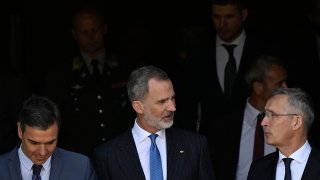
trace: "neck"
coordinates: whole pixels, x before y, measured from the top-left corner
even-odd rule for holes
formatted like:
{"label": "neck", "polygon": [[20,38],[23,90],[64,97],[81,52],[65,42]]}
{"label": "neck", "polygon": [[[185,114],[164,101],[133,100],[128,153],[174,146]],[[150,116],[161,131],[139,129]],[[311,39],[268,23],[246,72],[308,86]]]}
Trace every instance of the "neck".
{"label": "neck", "polygon": [[248,100],[248,101],[250,104],[251,105],[258,110],[262,112],[263,110],[264,112],[264,109],[266,102],[260,98],[254,95],[251,95]]}
{"label": "neck", "polygon": [[288,157],[299,149],[304,145],[307,140],[307,138],[303,137],[302,137],[298,139],[293,139],[289,142],[287,142],[285,143],[289,145],[287,146],[279,146],[278,148],[281,153],[287,157]]}

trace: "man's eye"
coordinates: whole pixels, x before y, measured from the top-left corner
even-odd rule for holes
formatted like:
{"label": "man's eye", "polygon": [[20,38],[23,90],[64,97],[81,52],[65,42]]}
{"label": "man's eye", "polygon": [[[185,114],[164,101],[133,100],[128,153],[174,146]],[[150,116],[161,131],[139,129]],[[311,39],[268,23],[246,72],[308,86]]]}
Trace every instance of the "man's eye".
{"label": "man's eye", "polygon": [[55,144],[54,143],[55,141],[51,141],[49,142],[45,143],[49,145]]}

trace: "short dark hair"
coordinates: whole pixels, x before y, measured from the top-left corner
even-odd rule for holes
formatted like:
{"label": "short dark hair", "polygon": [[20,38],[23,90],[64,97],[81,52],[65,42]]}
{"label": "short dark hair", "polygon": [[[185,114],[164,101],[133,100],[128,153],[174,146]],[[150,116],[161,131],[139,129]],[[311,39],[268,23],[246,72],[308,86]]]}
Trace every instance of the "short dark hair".
{"label": "short dark hair", "polygon": [[97,17],[101,23],[106,23],[105,16],[105,15],[102,9],[96,4],[80,4],[73,10],[72,17],[72,28],[75,28],[76,24],[78,20],[79,16],[86,14],[88,14],[93,15]]}
{"label": "short dark hair", "polygon": [[61,121],[60,114],[56,104],[47,98],[45,97],[37,96],[33,95],[24,101],[23,106],[20,112],[19,117],[19,122],[23,133],[25,130],[26,125],[31,127],[35,127],[44,130],[48,129],[49,127],[55,123],[57,124],[58,128],[60,128]]}
{"label": "short dark hair", "polygon": [[170,79],[166,72],[159,68],[154,66],[143,66],[133,71],[130,75],[127,85],[128,96],[131,102],[136,100],[140,100],[144,98],[144,97],[148,92],[149,88],[148,83],[150,79],[154,78],[158,80],[170,80]]}
{"label": "short dark hair", "polygon": [[229,5],[227,4],[237,5],[240,11],[241,10],[246,9],[247,7],[245,0],[210,0],[210,4],[213,5]]}

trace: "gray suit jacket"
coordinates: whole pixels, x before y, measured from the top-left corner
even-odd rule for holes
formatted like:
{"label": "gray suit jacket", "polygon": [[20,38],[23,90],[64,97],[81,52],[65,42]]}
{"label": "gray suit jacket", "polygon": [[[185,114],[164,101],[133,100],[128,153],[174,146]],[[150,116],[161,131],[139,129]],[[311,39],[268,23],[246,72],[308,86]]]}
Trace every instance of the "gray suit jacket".
{"label": "gray suit jacket", "polygon": [[[213,180],[215,179],[208,151],[207,143],[205,137],[179,129],[170,128],[166,130],[167,154],[167,180]],[[131,129],[120,136],[96,148],[95,153],[95,158],[94,162],[99,180],[122,180],[126,179],[135,180],[144,180],[145,178],[144,173],[139,158],[132,134]]]}
{"label": "gray suit jacket", "polygon": [[[277,151],[275,152],[270,154],[262,158],[252,162],[248,175],[248,180],[275,180],[276,170],[278,157],[278,153]],[[308,159],[307,163],[302,176],[301,180],[316,180],[320,179],[320,152],[317,150],[313,148]]]}
{"label": "gray suit jacket", "polygon": [[[88,157],[80,154],[64,150],[60,148],[56,148],[55,152],[53,153],[51,161],[50,180],[95,180],[97,179],[92,165]],[[20,169],[20,162],[18,154],[17,147],[11,151],[5,154],[0,156],[0,180],[22,180],[21,170]]]}

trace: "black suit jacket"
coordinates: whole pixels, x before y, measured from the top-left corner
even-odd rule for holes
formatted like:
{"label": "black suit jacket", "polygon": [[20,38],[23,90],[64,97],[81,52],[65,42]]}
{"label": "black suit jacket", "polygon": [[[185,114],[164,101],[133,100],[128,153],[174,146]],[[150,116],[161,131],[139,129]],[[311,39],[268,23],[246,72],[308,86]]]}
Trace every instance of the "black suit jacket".
{"label": "black suit jacket", "polygon": [[218,163],[221,156],[219,155],[221,146],[220,141],[226,141],[227,132],[225,120],[220,118],[220,117],[231,113],[233,109],[243,104],[249,95],[249,88],[245,80],[245,75],[252,62],[260,55],[267,51],[261,40],[254,36],[247,35],[244,45],[239,68],[238,69],[234,87],[231,93],[231,99],[226,99],[225,97],[218,79],[216,63],[216,53],[215,38],[211,37],[209,44],[205,47],[197,49],[190,53],[190,57],[185,67],[181,72],[180,86],[176,88],[177,105],[178,109],[175,117],[176,121],[175,126],[195,130],[198,114],[198,105],[202,109],[200,114],[201,118],[199,132],[207,136],[211,155],[213,159],[214,167],[217,172],[221,170],[221,165]]}
{"label": "black suit jacket", "polygon": [[218,78],[216,62],[216,44],[215,36],[210,35],[207,39],[211,39],[206,44],[189,52],[187,61],[186,62],[179,72],[180,76],[178,79],[179,84],[176,88],[177,100],[177,105],[178,109],[175,117],[177,126],[193,130],[195,130],[198,113],[198,104],[201,108],[201,117],[200,132],[206,134],[212,130],[212,126],[216,126],[217,121],[214,121],[218,115],[228,112],[228,110],[244,100],[249,94],[249,88],[245,80],[245,75],[250,65],[259,55],[270,52],[265,43],[257,37],[247,34],[244,44],[240,64],[238,69],[234,87],[231,93],[231,98],[226,99]]}
{"label": "black suit jacket", "polygon": [[[179,129],[171,128],[166,130],[167,154],[167,180],[213,180],[215,179],[212,168],[207,147],[206,139],[202,136]],[[94,163],[98,176],[99,180],[121,180],[125,179],[138,180],[144,180],[145,178],[143,170],[141,166],[138,154],[131,131],[131,129],[120,136],[102,145],[95,150],[95,156]]]}
{"label": "black suit jacket", "polygon": [[[241,136],[246,101],[242,101],[244,102],[240,105],[234,108],[230,113],[222,115],[218,119],[225,125],[221,126],[225,128],[218,129],[218,133],[224,137],[217,140],[216,152],[211,156],[214,156],[217,177],[224,180],[234,180],[236,176],[237,166],[239,159],[239,152],[240,148]],[[213,138],[212,136],[208,138]]]}
{"label": "black suit jacket", "polygon": [[126,93],[126,85],[127,73],[121,64],[113,60],[113,56],[107,53],[104,65],[104,68],[100,82],[95,82],[84,61],[81,57],[77,57],[60,66],[58,66],[48,73],[47,78],[46,95],[58,104],[63,121],[61,126],[59,146],[69,150],[85,154],[91,156],[94,148],[104,142],[125,131],[132,124],[128,119],[130,118],[131,104],[128,100]]}
{"label": "black suit jacket", "polygon": [[[277,163],[278,158],[278,152],[274,152],[262,158],[257,160],[252,163],[248,174],[248,180],[275,180]],[[302,176],[301,180],[315,180],[320,179],[320,152],[315,149],[312,149]]]}

